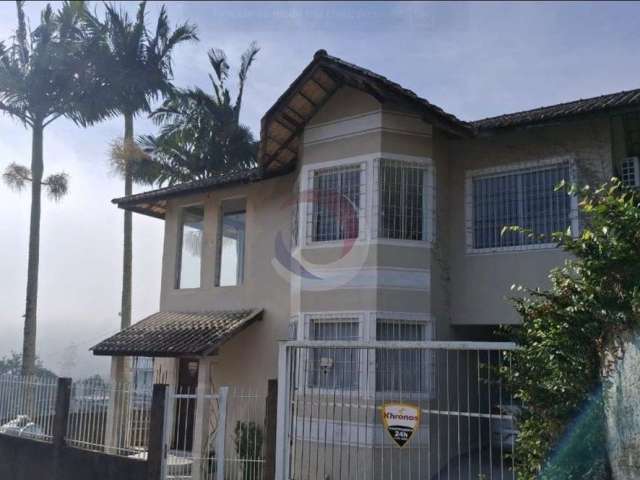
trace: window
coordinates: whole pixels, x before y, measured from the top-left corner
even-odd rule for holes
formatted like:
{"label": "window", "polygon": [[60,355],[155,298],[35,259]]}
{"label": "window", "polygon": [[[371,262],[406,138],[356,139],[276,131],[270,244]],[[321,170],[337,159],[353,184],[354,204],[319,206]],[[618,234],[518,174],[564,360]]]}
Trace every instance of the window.
{"label": "window", "polygon": [[296,184],[294,188],[294,192],[295,196],[292,206],[291,215],[291,236],[290,234],[291,248],[292,250],[298,246],[299,230],[299,221],[300,205],[299,190],[299,186]]}
{"label": "window", "polygon": [[427,240],[426,230],[427,198],[426,192],[427,166],[421,163],[382,159],[378,163],[378,238],[409,240]]}
{"label": "window", "polygon": [[624,185],[631,187],[637,188],[640,184],[640,161],[638,157],[627,157],[622,160],[620,167],[620,179]]}
{"label": "window", "polygon": [[634,112],[623,115],[623,123],[625,147],[625,157],[640,156],[640,113],[637,112]]}
{"label": "window", "polygon": [[365,204],[364,199],[365,192],[364,179],[364,164],[356,164],[347,166],[315,170],[310,173],[310,182],[313,198],[309,225],[307,231],[312,241],[331,241],[358,238]]}
{"label": "window", "polygon": [[176,279],[176,288],[180,289],[191,288],[199,288],[201,283],[201,267],[204,220],[204,210],[203,205],[184,207],[180,213],[176,269],[177,274]]}
{"label": "window", "polygon": [[[471,225],[473,238],[472,245],[475,249],[527,246],[552,243],[552,233],[566,230],[571,224],[571,199],[565,189],[556,190],[556,186],[563,180],[571,181],[570,165],[565,163],[542,167],[530,168],[496,174],[473,176],[471,180],[472,196],[472,220]],[[502,231],[504,226],[518,226],[533,232],[533,237],[520,232],[506,232],[502,236]]]}
{"label": "window", "polygon": [[[430,362],[428,356],[431,354],[424,349],[408,349],[404,350],[382,349],[376,349],[376,391],[423,392],[427,392],[429,377],[428,373]],[[376,341],[424,341],[431,338],[427,323],[423,322],[382,318],[378,318],[376,325]]]}
{"label": "window", "polygon": [[289,322],[288,327],[288,340],[297,340],[298,321],[298,317],[292,317]]}
{"label": "window", "polygon": [[246,228],[245,229],[246,204],[245,199],[223,202],[218,245],[218,262],[216,286],[235,286],[239,285],[243,282],[244,270],[245,240]]}
{"label": "window", "polygon": [[[312,368],[310,378],[310,386],[319,388],[332,389],[357,389],[359,382],[359,357],[357,349],[331,348],[312,348]],[[309,326],[309,338],[313,340],[334,341],[351,341],[359,339],[359,318],[337,318],[327,317],[312,319]]]}

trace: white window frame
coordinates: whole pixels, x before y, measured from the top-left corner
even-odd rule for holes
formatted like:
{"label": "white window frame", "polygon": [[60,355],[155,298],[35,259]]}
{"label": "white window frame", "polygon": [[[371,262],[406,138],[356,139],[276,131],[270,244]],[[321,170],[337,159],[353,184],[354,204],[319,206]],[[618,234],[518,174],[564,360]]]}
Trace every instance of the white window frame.
{"label": "white window frame", "polygon": [[[368,324],[369,332],[367,339],[371,341],[377,341],[377,328],[378,320],[396,321],[400,323],[415,323],[425,325],[426,341],[431,341],[435,339],[435,325],[430,315],[421,313],[398,312],[386,311],[369,312]],[[372,386],[370,394],[382,396],[384,398],[390,398],[396,396],[400,393],[404,398],[419,399],[432,398],[435,392],[435,365],[434,352],[427,352],[431,357],[427,368],[429,377],[428,390],[423,392],[400,392],[393,390],[378,390],[376,379],[377,372],[376,363],[377,363],[375,351],[370,362],[372,362],[367,370],[370,376],[368,384]],[[397,341],[399,344],[403,341]]]}
{"label": "white window frame", "polygon": [[[356,164],[362,164],[361,186],[365,189],[361,194],[361,201],[359,207],[359,234],[357,238],[352,240],[356,245],[365,243],[378,244],[403,245],[430,247],[437,237],[436,170],[432,157],[399,154],[380,151],[368,154],[311,164],[302,166],[298,180],[298,192],[300,203],[298,210],[298,237],[297,248],[331,248],[345,240],[323,241],[312,241],[313,203],[305,200],[303,196],[313,190],[313,172],[334,167],[345,167]],[[424,164],[427,172],[426,193],[427,207],[426,212],[426,218],[423,222],[427,231],[427,236],[425,240],[409,240],[378,238],[377,233],[378,228],[379,208],[377,198],[379,190],[376,163],[381,159]]]}
{"label": "white window frame", "polygon": [[[363,241],[367,239],[367,218],[370,187],[368,180],[370,168],[369,162],[365,160],[354,158],[349,158],[336,161],[324,162],[304,168],[301,173],[301,180],[300,184],[304,185],[304,189],[301,193],[305,195],[314,192],[314,179],[316,172],[326,171],[336,169],[355,167],[360,167],[360,201],[358,207],[358,236],[354,239],[347,239],[351,241]],[[330,246],[342,243],[346,239],[330,240],[313,240],[314,205],[314,201],[304,201],[304,208],[299,208],[299,215],[298,236],[304,240],[304,246],[320,246],[325,245]]]}
{"label": "white window frame", "polygon": [[301,339],[299,316],[297,315],[292,315],[289,320],[288,327],[287,336],[287,340],[297,340]]}
{"label": "white window frame", "polygon": [[[225,289],[242,287],[245,283],[247,277],[246,272],[248,243],[249,211],[249,200],[247,195],[237,195],[221,198],[218,203],[217,210],[218,214],[216,230],[215,252],[214,279],[213,286],[217,289]],[[238,269],[242,268],[240,276],[242,280],[235,285],[230,285],[220,286],[222,259],[223,224],[225,215],[224,208],[225,203],[237,202],[235,201],[244,201],[245,228],[244,233],[244,242],[242,256],[239,260]]]}
{"label": "white window frame", "polygon": [[636,189],[640,187],[640,159],[636,156],[632,156],[623,158],[619,165],[620,175],[620,180],[625,186]]}
{"label": "white window frame", "polygon": [[[465,171],[465,223],[466,253],[471,254],[479,254],[549,249],[558,248],[557,242],[551,242],[536,244],[509,246],[474,248],[473,190],[473,181],[475,177],[484,176],[499,176],[510,173],[515,173],[521,170],[532,170],[538,168],[542,169],[553,166],[569,164],[570,177],[569,182],[574,184],[577,180],[577,171],[575,158],[573,155],[553,157],[537,160],[510,164]],[[572,196],[569,216],[572,235],[576,236],[579,232],[578,200],[576,196]]]}
{"label": "white window frame", "polygon": [[[365,321],[367,317],[365,312],[357,311],[350,311],[328,312],[323,312],[302,313],[304,338],[309,341],[315,341],[311,337],[311,325],[313,321],[323,321],[327,323],[334,322],[338,322],[352,319],[354,323],[358,322],[358,334],[359,340],[363,340],[366,330],[366,325]],[[320,394],[330,394],[341,389],[337,388],[329,389],[311,385],[310,376],[312,371],[300,372],[307,377],[302,379],[310,392],[317,392]],[[359,391],[365,383],[366,379],[364,375],[365,369],[363,368],[366,364],[362,363],[364,359],[359,359],[360,364],[357,391]],[[344,391],[354,391],[350,388],[344,388]],[[298,330],[300,333],[300,325]]]}
{"label": "white window frame", "polygon": [[[410,323],[419,323],[426,326],[426,341],[430,341],[436,338],[435,323],[430,315],[425,313],[389,311],[324,311],[320,312],[305,312],[293,317],[304,319],[298,325],[298,340],[314,341],[311,337],[311,321],[326,320],[327,322],[351,319],[359,324],[358,332],[359,340],[373,342],[377,341],[376,335],[378,319]],[[368,395],[372,396],[379,395],[398,395],[398,391],[377,391],[376,378],[376,357],[375,351],[370,354],[361,356],[357,389],[360,395]],[[434,377],[435,371],[434,362],[432,358],[428,374],[430,379],[429,388],[426,392],[400,392],[405,398],[431,398],[434,394]],[[310,392],[315,392],[319,394],[332,394],[339,389],[328,389],[310,385],[310,371],[304,372],[299,373],[307,377],[299,379],[304,382]],[[343,389],[348,392],[351,389]]]}
{"label": "white window frame", "polygon": [[[207,212],[207,205],[205,201],[193,202],[177,205],[176,226],[174,230],[176,243],[175,253],[173,262],[174,270],[172,290],[175,292],[194,291],[204,289],[205,285],[203,274],[205,259],[206,233],[205,235]],[[199,287],[181,287],[180,284],[182,280],[182,258],[184,219],[184,211],[192,207],[202,207],[203,211],[203,226],[201,244],[200,274]]]}
{"label": "white window frame", "polygon": [[[392,154],[383,154],[373,160],[372,202],[372,211],[371,215],[372,233],[371,237],[378,243],[384,244],[411,245],[430,245],[436,240],[436,201],[435,170],[432,158]],[[381,186],[380,163],[383,160],[405,163],[409,166],[420,166],[423,170],[423,216],[422,227],[423,231],[421,240],[384,238],[379,235],[380,227],[380,210],[379,197]]]}

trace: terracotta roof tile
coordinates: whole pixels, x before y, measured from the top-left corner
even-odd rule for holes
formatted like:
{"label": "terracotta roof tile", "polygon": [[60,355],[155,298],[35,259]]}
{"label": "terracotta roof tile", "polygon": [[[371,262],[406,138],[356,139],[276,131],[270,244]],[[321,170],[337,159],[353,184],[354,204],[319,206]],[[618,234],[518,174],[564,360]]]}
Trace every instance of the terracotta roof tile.
{"label": "terracotta roof tile", "polygon": [[616,108],[636,106],[640,106],[640,89],[625,91],[572,101],[549,106],[482,119],[472,122],[473,126],[480,130],[487,130],[505,128],[545,122],[578,115],[608,111]]}
{"label": "terracotta roof tile", "polygon": [[95,355],[163,357],[173,357],[189,355],[199,356],[212,354],[222,344],[255,321],[261,319],[263,310],[259,309],[243,309],[245,310],[217,311],[197,313],[173,312],[158,312],[108,338],[91,348]]}

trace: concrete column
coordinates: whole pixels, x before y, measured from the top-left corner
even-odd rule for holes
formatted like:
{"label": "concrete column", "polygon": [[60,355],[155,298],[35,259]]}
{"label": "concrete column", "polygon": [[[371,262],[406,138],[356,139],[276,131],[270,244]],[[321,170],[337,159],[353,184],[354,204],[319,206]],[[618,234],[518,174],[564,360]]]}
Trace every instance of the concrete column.
{"label": "concrete column", "polygon": [[202,478],[208,478],[206,473],[208,466],[210,425],[213,404],[210,395],[214,394],[211,379],[212,366],[210,358],[203,357],[199,361],[198,380],[197,397],[194,424],[193,452],[194,458],[192,474],[192,480],[199,480]]}
{"label": "concrete column", "polygon": [[171,432],[167,430],[167,396],[168,390],[166,385],[154,384],[153,389],[152,402],[150,416],[149,444],[148,448],[147,469],[147,480],[162,480],[165,478],[166,461],[166,454],[165,445],[170,442],[170,436]]}
{"label": "concrete column", "polygon": [[119,357],[112,357],[111,364],[110,382],[111,388],[107,413],[107,418],[105,436],[106,445],[112,448],[121,448],[125,446],[128,429],[128,420],[126,417],[129,411],[128,404],[129,400],[119,386],[126,383],[130,383],[131,379],[131,373],[130,368],[131,362],[129,357]]}

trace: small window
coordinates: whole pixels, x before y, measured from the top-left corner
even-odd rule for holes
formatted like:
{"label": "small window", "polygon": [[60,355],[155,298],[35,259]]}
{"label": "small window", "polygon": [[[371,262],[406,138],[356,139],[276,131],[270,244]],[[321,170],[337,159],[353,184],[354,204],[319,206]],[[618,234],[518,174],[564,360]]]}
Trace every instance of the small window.
{"label": "small window", "polygon": [[426,215],[427,211],[426,194],[426,166],[420,163],[381,159],[378,166],[378,238],[406,240],[426,240]]}
{"label": "small window", "polygon": [[640,156],[640,113],[636,112],[632,112],[624,115],[623,118],[624,140],[625,144],[625,156],[629,157],[634,156]]}
{"label": "small window", "polygon": [[292,205],[291,214],[291,230],[290,234],[291,248],[293,249],[299,245],[299,224],[300,202],[298,185],[294,186],[294,191],[295,197]]}
{"label": "small window", "polygon": [[637,157],[627,157],[622,160],[620,167],[620,179],[624,185],[634,188],[638,188],[640,185],[640,159]]}
{"label": "small window", "polygon": [[[571,181],[570,166],[564,163],[547,167],[527,169],[498,174],[476,176],[472,180],[472,215],[473,249],[512,247],[552,243],[553,232],[565,231],[571,224],[571,199],[566,189],[555,190],[563,180]],[[532,231],[533,236],[518,232],[501,232],[505,226],[517,226]]]}
{"label": "small window", "polygon": [[181,211],[178,238],[176,288],[180,289],[193,288],[199,288],[201,284],[201,271],[204,217],[204,209],[202,205],[185,207]]}
{"label": "small window", "polygon": [[314,170],[311,174],[312,195],[313,199],[308,229],[308,233],[312,241],[332,241],[358,238],[361,224],[360,218],[363,214],[365,188],[364,183],[364,164],[356,164],[347,166]]}
{"label": "small window", "polygon": [[[357,349],[333,348],[312,348],[312,368],[310,382],[310,386],[319,388],[332,389],[357,389],[359,382],[359,357]],[[310,320],[310,340],[335,341],[353,341],[359,339],[359,318],[318,318]]]}
{"label": "small window", "polygon": [[[429,374],[429,353],[424,349],[381,349],[376,349],[376,391],[400,391],[405,393],[426,392],[428,388]],[[390,319],[377,319],[376,330],[376,340],[381,341],[425,341],[431,338],[427,323],[414,321]]]}
{"label": "small window", "polygon": [[298,321],[297,317],[292,317],[290,320],[288,327],[288,340],[297,340],[298,322]]}
{"label": "small window", "polygon": [[244,275],[244,268],[246,225],[246,203],[243,199],[223,202],[218,247],[218,262],[216,286],[236,286],[242,284]]}

